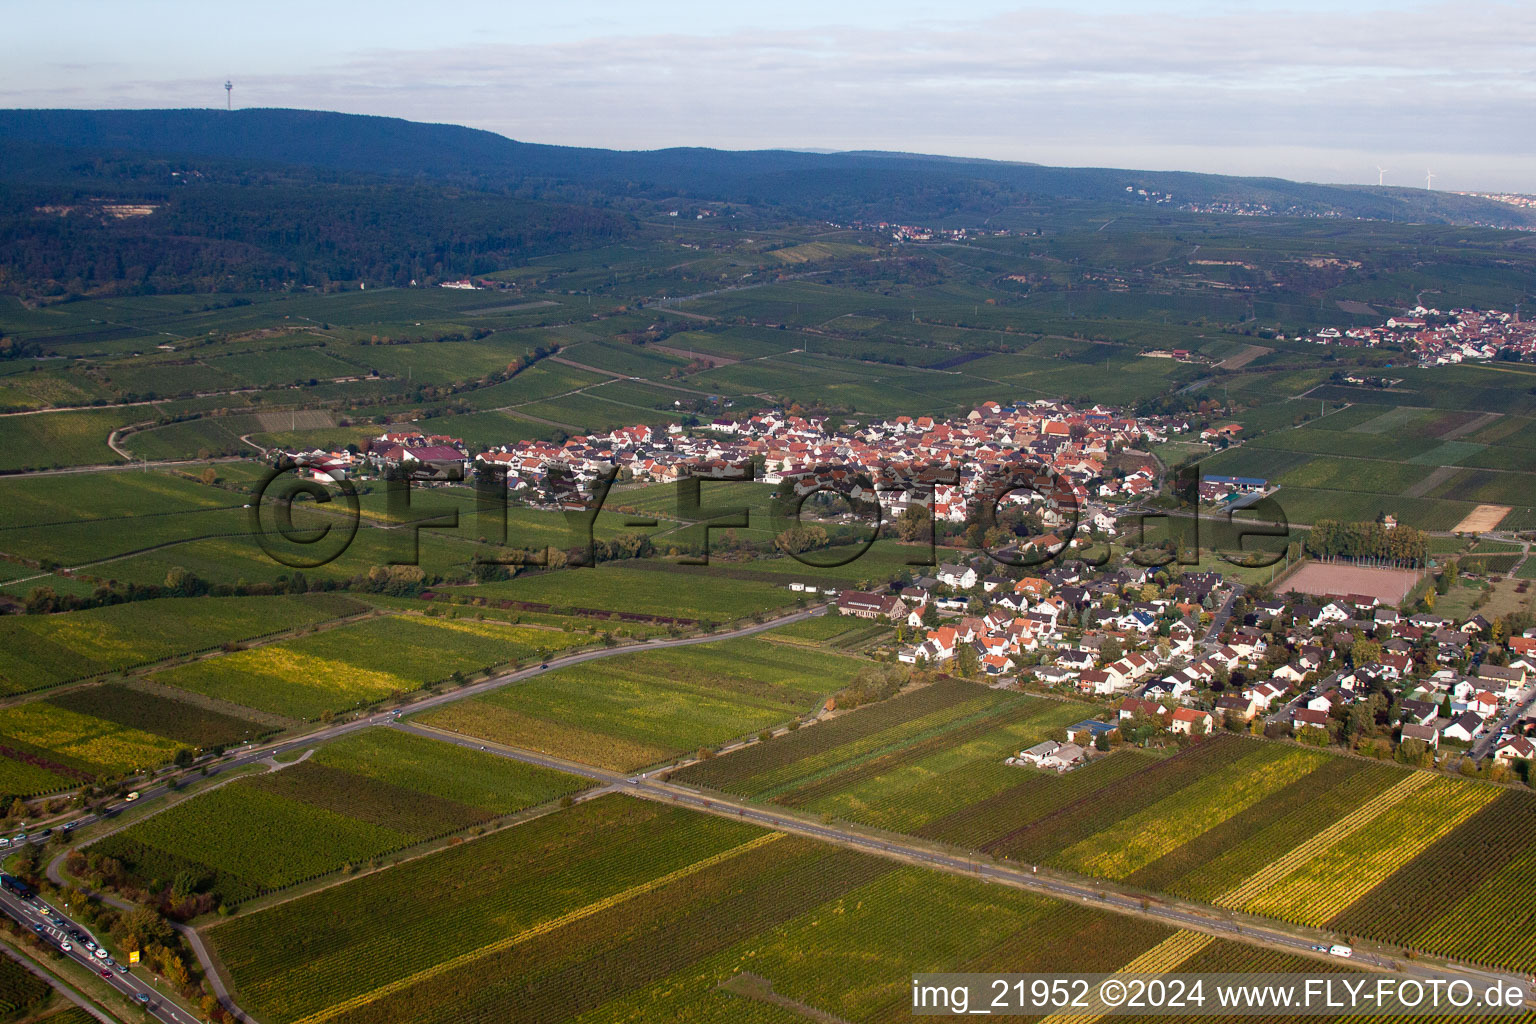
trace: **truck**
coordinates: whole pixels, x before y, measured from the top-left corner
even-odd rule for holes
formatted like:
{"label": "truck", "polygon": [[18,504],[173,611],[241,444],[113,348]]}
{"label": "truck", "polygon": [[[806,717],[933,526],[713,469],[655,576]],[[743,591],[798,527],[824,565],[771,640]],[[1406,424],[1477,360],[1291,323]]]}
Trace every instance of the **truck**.
{"label": "truck", "polygon": [[1327,952],[1331,955],[1343,958],[1350,958],[1353,952],[1351,946],[1335,943],[1328,947]]}
{"label": "truck", "polygon": [[0,887],[13,893],[18,897],[24,900],[32,896],[32,890],[25,882],[9,874],[0,874]]}

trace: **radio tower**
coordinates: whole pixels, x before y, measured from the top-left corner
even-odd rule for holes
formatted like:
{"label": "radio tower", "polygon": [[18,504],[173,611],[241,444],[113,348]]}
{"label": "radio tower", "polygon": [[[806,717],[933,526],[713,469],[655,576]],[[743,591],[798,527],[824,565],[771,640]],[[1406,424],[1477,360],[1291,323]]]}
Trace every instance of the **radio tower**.
{"label": "radio tower", "polygon": [[230,80],[226,80],[224,87],[226,90],[226,110],[232,110],[232,83]]}

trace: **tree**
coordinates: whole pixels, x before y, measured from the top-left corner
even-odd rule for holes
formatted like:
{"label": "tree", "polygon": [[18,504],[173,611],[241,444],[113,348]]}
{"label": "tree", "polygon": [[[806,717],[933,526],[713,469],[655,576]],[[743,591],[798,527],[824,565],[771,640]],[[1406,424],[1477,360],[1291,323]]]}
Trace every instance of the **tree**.
{"label": "tree", "polygon": [[927,508],[917,504],[911,504],[896,518],[895,527],[898,535],[904,542],[913,542],[927,538],[931,529],[932,517]]}
{"label": "tree", "polygon": [[1119,641],[1114,636],[1105,639],[1100,648],[1099,653],[1101,662],[1107,664],[1119,660],[1123,654],[1123,649]]}
{"label": "tree", "polygon": [[207,486],[212,486],[216,483],[218,478],[217,471],[214,467],[208,466],[202,472],[199,478],[201,483]]}
{"label": "tree", "polygon": [[956,654],[957,671],[960,676],[968,678],[976,675],[980,669],[975,649],[970,643],[961,643]]}
{"label": "tree", "polygon": [[1357,637],[1351,646],[1351,655],[1353,663],[1356,667],[1381,662],[1383,654],[1381,646],[1378,642],[1361,637]]}

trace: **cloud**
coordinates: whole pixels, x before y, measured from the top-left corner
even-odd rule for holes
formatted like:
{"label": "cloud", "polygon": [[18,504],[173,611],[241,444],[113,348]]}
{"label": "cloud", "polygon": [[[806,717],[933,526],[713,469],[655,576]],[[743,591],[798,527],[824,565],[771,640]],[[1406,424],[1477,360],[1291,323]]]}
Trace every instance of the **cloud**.
{"label": "cloud", "polygon": [[[1155,165],[1374,182],[1374,165],[1436,162],[1442,187],[1536,188],[1536,135],[1527,127],[1536,85],[1529,54],[1536,50],[1536,7],[1475,2],[1371,12],[1080,13],[1036,7],[980,20],[887,28],[840,26],[701,34],[629,34],[541,44],[382,49],[342,55],[303,74],[237,76],[236,98],[248,105],[316,107],[469,124],[530,141],[627,148],[668,146],[874,148],[1084,164]],[[144,75],[120,87],[114,106],[164,102],[195,83]]]}

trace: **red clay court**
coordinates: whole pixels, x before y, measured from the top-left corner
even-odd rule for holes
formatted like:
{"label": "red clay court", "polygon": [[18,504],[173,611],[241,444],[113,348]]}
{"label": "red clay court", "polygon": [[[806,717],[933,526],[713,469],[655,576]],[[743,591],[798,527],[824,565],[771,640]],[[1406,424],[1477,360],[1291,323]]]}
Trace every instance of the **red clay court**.
{"label": "red clay court", "polygon": [[1294,591],[1319,597],[1344,598],[1352,596],[1370,596],[1385,605],[1398,605],[1423,575],[1419,570],[1361,567],[1343,563],[1308,562],[1278,585],[1281,592]]}

